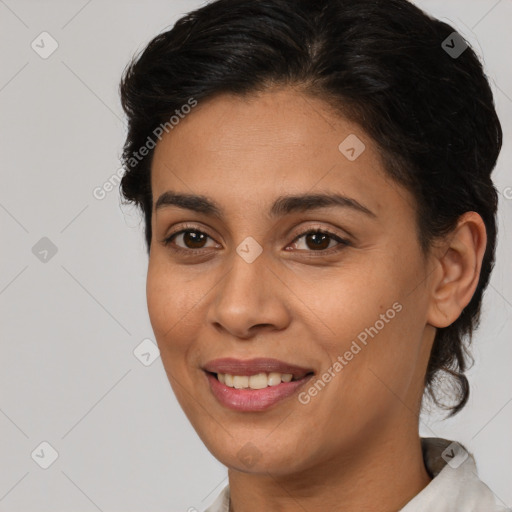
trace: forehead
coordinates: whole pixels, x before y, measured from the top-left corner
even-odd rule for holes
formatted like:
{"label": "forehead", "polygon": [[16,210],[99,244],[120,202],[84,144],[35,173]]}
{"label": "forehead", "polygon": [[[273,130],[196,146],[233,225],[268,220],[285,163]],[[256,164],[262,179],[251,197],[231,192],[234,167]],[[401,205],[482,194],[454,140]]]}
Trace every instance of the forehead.
{"label": "forehead", "polygon": [[[378,211],[382,202],[391,200],[397,186],[385,173],[381,157],[373,142],[360,126],[334,113],[332,108],[322,101],[292,89],[284,88],[244,97],[231,95],[221,95],[197,105],[190,114],[183,119],[157,143],[153,159],[151,180],[154,199],[169,189],[208,195],[214,191],[228,202],[242,195],[255,198],[254,207],[264,198],[290,193],[330,189],[362,198],[372,211]],[[404,191],[399,191],[402,198],[410,199]]]}

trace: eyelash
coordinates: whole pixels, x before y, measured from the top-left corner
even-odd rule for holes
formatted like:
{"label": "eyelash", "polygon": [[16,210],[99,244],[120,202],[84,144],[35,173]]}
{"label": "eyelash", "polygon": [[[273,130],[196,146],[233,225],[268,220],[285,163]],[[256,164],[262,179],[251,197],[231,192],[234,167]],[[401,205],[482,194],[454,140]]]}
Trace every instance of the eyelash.
{"label": "eyelash", "polygon": [[[321,228],[312,228],[300,233],[293,239],[292,244],[297,242],[301,238],[310,234],[323,234],[328,236],[338,242],[337,246],[326,249],[322,249],[317,251],[311,250],[306,250],[307,253],[317,253],[321,256],[329,255],[340,251],[346,246],[350,246],[351,244],[348,240],[340,237],[334,233]],[[194,232],[205,235],[213,240],[213,238],[205,232],[194,226],[185,226],[184,228],[171,234],[162,241],[165,247],[170,247],[175,253],[185,254],[188,256],[193,256],[204,252],[205,248],[195,249],[185,249],[181,247],[171,245],[175,237],[176,237],[187,232]],[[301,253],[303,250],[299,250]]]}

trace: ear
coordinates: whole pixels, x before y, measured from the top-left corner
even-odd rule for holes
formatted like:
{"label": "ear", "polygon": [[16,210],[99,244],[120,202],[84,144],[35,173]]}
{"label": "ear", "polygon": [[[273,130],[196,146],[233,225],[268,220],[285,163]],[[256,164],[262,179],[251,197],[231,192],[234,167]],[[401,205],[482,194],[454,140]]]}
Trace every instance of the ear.
{"label": "ear", "polygon": [[480,215],[472,210],[463,214],[459,219],[456,227],[445,239],[441,245],[435,261],[436,268],[432,275],[431,286],[431,295],[428,313],[427,322],[436,327],[440,328],[447,327],[455,321],[470,301],[478,284],[482,262],[486,247],[487,239],[485,225]]}

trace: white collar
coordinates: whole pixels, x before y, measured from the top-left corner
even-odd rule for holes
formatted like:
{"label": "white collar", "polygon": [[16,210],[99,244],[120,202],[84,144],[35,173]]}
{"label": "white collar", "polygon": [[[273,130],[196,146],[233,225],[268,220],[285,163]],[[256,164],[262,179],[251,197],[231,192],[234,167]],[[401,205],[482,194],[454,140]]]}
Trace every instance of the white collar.
{"label": "white collar", "polygon": [[[425,465],[432,478],[431,482],[398,512],[506,512],[511,510],[498,505],[498,501],[488,486],[478,478],[474,457],[461,444],[440,438],[421,438],[423,456]],[[213,503],[205,512],[229,512],[229,483],[222,490]]]}

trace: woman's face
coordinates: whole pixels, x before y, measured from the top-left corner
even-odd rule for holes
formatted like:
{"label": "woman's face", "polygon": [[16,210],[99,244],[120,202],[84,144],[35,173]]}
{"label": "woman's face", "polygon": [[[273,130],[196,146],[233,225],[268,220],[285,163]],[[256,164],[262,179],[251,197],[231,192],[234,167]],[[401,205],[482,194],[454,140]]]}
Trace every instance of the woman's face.
{"label": "woman's face", "polygon": [[[152,191],[155,205],[164,192],[202,197],[218,209],[196,200],[176,202],[169,195],[152,214],[153,231],[147,280],[147,299],[150,318],[164,366],[179,403],[208,449],[225,465],[244,472],[296,473],[340,456],[356,456],[369,440],[390,440],[413,428],[423,387],[424,374],[435,330],[428,322],[431,263],[423,259],[417,237],[413,196],[386,176],[376,146],[359,126],[335,115],[323,102],[290,89],[278,89],[244,99],[226,94],[200,104],[157,144],[152,165]],[[215,370],[240,377],[218,382]],[[277,360],[276,367],[268,362],[250,363],[255,357]],[[318,200],[323,195],[349,198],[343,201]],[[226,358],[237,359],[216,367],[213,361]],[[167,244],[162,240],[187,228]],[[241,389],[250,382],[259,389]],[[292,372],[293,382],[280,375]],[[312,199],[285,199],[313,195]]]}

